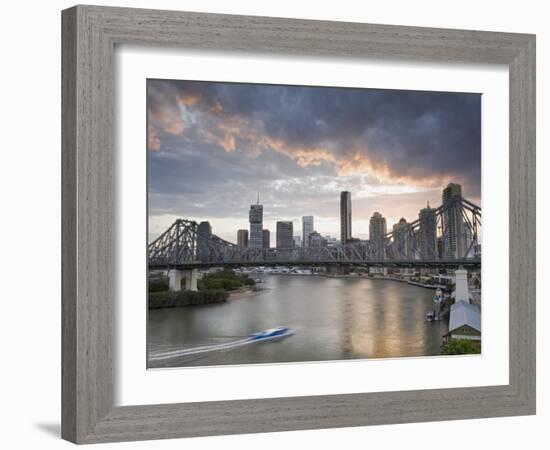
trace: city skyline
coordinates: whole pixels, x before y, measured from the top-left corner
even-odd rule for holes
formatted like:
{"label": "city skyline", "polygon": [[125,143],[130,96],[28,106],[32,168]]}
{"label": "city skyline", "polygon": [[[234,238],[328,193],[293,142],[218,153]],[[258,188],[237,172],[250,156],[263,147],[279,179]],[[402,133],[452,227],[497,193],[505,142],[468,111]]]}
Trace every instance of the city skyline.
{"label": "city skyline", "polygon": [[371,215],[377,210],[386,218],[389,230],[402,216],[409,222],[417,219],[419,210],[429,203],[439,206],[443,189],[451,182],[462,184],[464,196],[480,204],[480,97],[476,94],[467,94],[350,89],[148,80],[149,239],[154,239],[178,217],[210,222],[216,235],[233,242],[237,241],[236,230],[249,228],[249,211],[260,190],[264,207],[262,227],[275,235],[277,221],[292,221],[296,236],[302,228],[301,217],[315,217],[315,230],[322,235],[340,236],[340,191],[351,191],[353,204],[353,238],[368,239]]}
{"label": "city skyline", "polygon": [[[399,247],[407,246],[407,242],[400,242],[407,227],[418,221],[420,225],[419,244],[423,255],[435,254],[441,241],[442,248],[440,256],[455,257],[467,248],[472,238],[471,231],[466,224],[466,219],[462,218],[456,222],[458,218],[452,210],[445,212],[443,221],[447,223],[448,233],[444,236],[442,232],[443,222],[439,228],[436,222],[436,214],[437,208],[432,208],[429,203],[418,211],[418,217],[409,222],[403,217],[393,224],[389,231],[386,217],[376,210],[370,218],[368,239],[359,238],[349,234],[353,220],[351,209],[351,192],[344,191],[340,193],[340,241],[328,234],[324,235],[314,229],[314,216],[302,216],[301,221],[302,227],[301,234],[294,233],[294,221],[276,220],[276,243],[275,248],[282,249],[293,247],[311,247],[311,237],[315,242],[315,246],[327,246],[329,241],[333,243],[346,243],[371,240],[380,241],[388,234],[392,233]],[[249,216],[250,229],[236,229],[236,244],[242,248],[270,249],[270,229],[263,227],[263,204],[257,203],[250,205]],[[442,191],[442,205],[456,196],[461,197],[462,191],[462,186],[455,183],[449,183]],[[207,221],[201,221],[198,225],[199,240],[212,235],[212,225]],[[249,236],[255,233],[259,229],[260,246],[250,244]],[[284,233],[282,244],[280,226],[289,227]],[[342,241],[342,233],[347,235]],[[258,194],[257,202],[261,201]],[[458,222],[459,228],[455,227]]]}

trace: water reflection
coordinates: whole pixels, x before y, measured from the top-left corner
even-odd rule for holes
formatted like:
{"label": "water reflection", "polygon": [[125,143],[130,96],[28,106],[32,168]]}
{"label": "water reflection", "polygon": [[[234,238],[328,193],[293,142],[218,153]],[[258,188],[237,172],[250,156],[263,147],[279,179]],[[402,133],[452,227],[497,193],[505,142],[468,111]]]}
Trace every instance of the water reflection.
{"label": "water reflection", "polygon": [[259,343],[222,351],[186,356],[160,361],[150,361],[150,367],[172,366],[191,366],[286,362],[438,355],[442,336],[446,331],[446,322],[426,322],[425,312],[432,307],[432,291],[398,282],[383,280],[353,279],[294,276],[267,276],[261,285],[263,290],[247,297],[233,300],[225,304],[149,311],[148,334],[148,351],[154,353],[234,341],[251,333],[278,326],[290,327],[297,331],[295,335],[280,341]]}

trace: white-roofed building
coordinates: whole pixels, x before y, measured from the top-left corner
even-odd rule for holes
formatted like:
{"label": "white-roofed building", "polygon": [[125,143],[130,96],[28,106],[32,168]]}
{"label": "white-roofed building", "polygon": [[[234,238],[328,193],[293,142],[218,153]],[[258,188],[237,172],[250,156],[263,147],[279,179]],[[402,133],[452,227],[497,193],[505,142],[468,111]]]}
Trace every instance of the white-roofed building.
{"label": "white-roofed building", "polygon": [[453,339],[458,339],[481,340],[481,314],[478,307],[462,300],[453,304],[451,307],[449,322],[449,329],[448,336]]}

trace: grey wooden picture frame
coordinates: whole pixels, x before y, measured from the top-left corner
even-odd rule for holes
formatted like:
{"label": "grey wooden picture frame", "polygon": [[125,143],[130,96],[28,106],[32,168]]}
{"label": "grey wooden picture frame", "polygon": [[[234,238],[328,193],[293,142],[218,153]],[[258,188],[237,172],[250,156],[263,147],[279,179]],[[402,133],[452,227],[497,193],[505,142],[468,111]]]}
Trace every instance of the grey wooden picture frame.
{"label": "grey wooden picture frame", "polygon": [[[62,12],[62,418],[62,438],[77,443],[86,443],[265,432],[535,414],[535,35],[351,23],[88,6],[76,6]],[[113,56],[116,44],[141,44],[202,50],[219,50],[328,57],[405,59],[420,61],[504,64],[509,67],[510,266],[509,289],[509,384],[497,386],[223,401],[114,407],[113,383],[114,245],[114,117]]]}

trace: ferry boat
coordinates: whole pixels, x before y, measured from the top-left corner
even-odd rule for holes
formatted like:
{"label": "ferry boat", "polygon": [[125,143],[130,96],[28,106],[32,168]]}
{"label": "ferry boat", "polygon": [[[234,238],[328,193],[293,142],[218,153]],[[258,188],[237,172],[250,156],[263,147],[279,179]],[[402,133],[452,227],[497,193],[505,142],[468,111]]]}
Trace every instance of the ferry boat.
{"label": "ferry boat", "polygon": [[275,328],[269,329],[261,332],[253,333],[249,335],[249,340],[254,341],[267,340],[271,340],[278,339],[293,335],[294,331],[287,327],[277,327]]}

